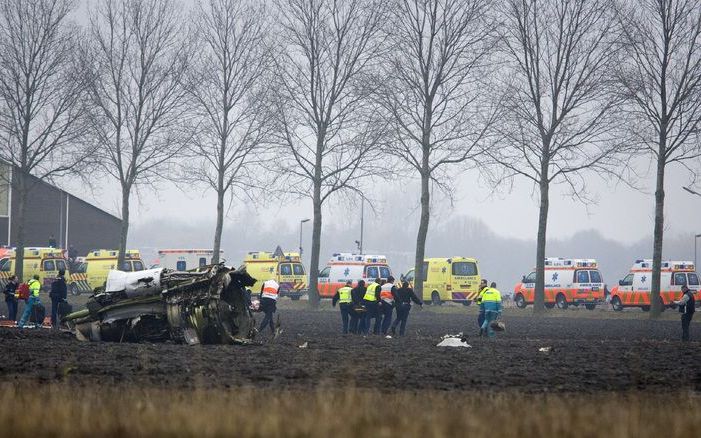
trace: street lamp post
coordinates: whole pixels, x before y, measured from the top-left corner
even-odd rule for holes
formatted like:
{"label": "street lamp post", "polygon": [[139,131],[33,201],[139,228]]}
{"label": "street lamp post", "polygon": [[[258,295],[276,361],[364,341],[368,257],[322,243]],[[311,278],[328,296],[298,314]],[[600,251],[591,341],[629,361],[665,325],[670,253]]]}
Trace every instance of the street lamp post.
{"label": "street lamp post", "polygon": [[304,219],[300,221],[300,232],[299,249],[300,257],[301,257],[303,253],[302,239],[303,233],[302,235],[303,229],[303,224],[310,221],[310,219]]}

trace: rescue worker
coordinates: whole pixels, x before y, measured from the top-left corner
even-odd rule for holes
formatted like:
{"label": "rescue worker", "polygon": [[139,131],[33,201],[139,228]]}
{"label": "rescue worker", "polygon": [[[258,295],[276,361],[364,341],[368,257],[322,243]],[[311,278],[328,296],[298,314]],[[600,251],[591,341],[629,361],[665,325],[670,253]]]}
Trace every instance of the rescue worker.
{"label": "rescue worker", "polygon": [[395,335],[396,326],[400,324],[400,330],[399,332],[400,336],[404,336],[406,325],[411,308],[411,301],[422,307],[423,303],[416,295],[407,281],[403,281],[400,288],[396,289],[395,298],[395,305],[397,316],[391,327],[391,331],[392,335]]}
{"label": "rescue worker", "polygon": [[365,281],[363,280],[359,280],[357,286],[351,290],[351,301],[350,325],[349,332],[355,334],[360,334],[361,323],[366,310],[363,304],[363,298],[366,292]]}
{"label": "rescue worker", "polygon": [[52,328],[58,328],[58,316],[59,304],[65,301],[67,297],[67,287],[65,279],[65,270],[59,270],[57,278],[52,283],[49,295],[51,300],[51,320]]}
{"label": "rescue worker", "polygon": [[8,282],[4,290],[5,297],[5,301],[8,309],[8,317],[10,321],[16,321],[17,319],[18,294],[17,290],[18,286],[18,281],[16,275],[12,275],[8,280]]}
{"label": "rescue worker", "polygon": [[379,313],[380,313],[382,322],[381,327],[383,335],[387,335],[392,322],[392,317],[394,310],[396,287],[394,284],[394,278],[390,275],[386,282],[381,286],[380,291]]}
{"label": "rescue worker", "polygon": [[347,281],[344,287],[340,287],[332,299],[332,306],[335,307],[337,302],[339,304],[342,321],[342,334],[348,334],[349,320],[352,307],[352,299],[351,295],[352,289],[352,281]]}
{"label": "rescue worker", "polygon": [[497,319],[501,314],[502,310],[501,295],[500,291],[494,287],[489,287],[483,292],[481,302],[485,310],[485,318],[480,330],[480,336],[486,335],[489,337],[494,337],[494,332],[490,324]]}
{"label": "rescue worker", "polygon": [[695,312],[695,299],[692,293],[686,285],[683,285],[681,289],[683,294],[679,301],[674,301],[675,304],[679,306],[679,312],[681,313],[682,333],[682,341],[688,342],[690,338],[689,333],[689,329],[691,321]]}
{"label": "rescue worker", "polygon": [[485,314],[484,308],[482,304],[482,298],[485,291],[488,287],[488,283],[486,279],[482,279],[479,288],[479,292],[477,297],[475,301],[479,307],[478,320],[478,327],[481,329],[483,322],[484,324]]}
{"label": "rescue worker", "polygon": [[366,310],[362,323],[361,331],[364,335],[368,335],[370,330],[370,320],[375,319],[373,331],[374,334],[379,334],[380,326],[378,303],[380,299],[380,284],[381,280],[377,278],[367,286],[365,294],[363,298],[363,304]]}
{"label": "rescue worker", "polygon": [[265,315],[258,329],[261,333],[268,324],[272,334],[275,335],[275,330],[273,318],[274,314],[276,311],[276,303],[278,298],[279,288],[279,284],[273,279],[269,279],[263,283],[260,295],[260,307]]}
{"label": "rescue worker", "polygon": [[41,287],[39,280],[39,275],[35,274],[32,279],[28,281],[29,291],[29,299],[28,299],[22,316],[18,324],[18,328],[23,328],[26,323],[30,320],[32,309],[37,305],[41,304],[39,294]]}

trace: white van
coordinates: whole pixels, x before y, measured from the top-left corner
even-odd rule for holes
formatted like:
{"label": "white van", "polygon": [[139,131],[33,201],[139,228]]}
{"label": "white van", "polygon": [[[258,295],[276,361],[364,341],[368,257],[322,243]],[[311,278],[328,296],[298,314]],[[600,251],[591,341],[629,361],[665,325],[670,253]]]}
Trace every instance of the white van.
{"label": "white van", "polygon": [[387,262],[386,256],[382,255],[364,255],[348,253],[335,253],[329,261],[326,267],[320,271],[318,281],[317,287],[320,297],[325,298],[332,298],[335,294],[337,290],[345,285],[347,281],[352,281],[355,286],[360,279],[364,280],[366,284],[377,278],[385,280],[393,274]]}

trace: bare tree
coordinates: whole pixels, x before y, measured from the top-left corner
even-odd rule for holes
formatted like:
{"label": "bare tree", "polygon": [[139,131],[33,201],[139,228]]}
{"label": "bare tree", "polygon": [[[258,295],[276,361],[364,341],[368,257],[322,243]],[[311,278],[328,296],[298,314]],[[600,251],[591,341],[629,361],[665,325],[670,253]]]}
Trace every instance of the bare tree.
{"label": "bare tree", "polygon": [[75,4],[68,0],[1,0],[0,5],[0,142],[0,159],[9,166],[11,176],[8,182],[14,190],[18,205],[15,273],[21,278],[23,274],[23,265],[28,196],[37,180],[45,180],[74,171],[79,166],[87,151],[82,140],[85,126],[84,83],[79,61],[75,55],[80,44],[78,31],[68,18]]}
{"label": "bare tree", "polygon": [[313,226],[309,292],[310,306],[317,306],[319,301],[317,286],[322,220],[322,206],[333,196],[341,192],[358,191],[359,183],[372,174],[371,155],[377,152],[382,133],[378,128],[370,101],[369,70],[377,60],[382,46],[377,41],[384,16],[384,9],[380,0],[277,0],[281,15],[280,44],[284,51],[278,56],[278,119],[281,136],[279,142],[283,147],[281,167],[285,178],[285,191],[312,199],[313,207]]}
{"label": "bare tree", "polygon": [[612,113],[619,103],[612,86],[613,71],[617,58],[616,41],[618,33],[615,17],[607,0],[506,0],[504,7],[504,41],[508,67],[504,72],[504,118],[499,124],[504,145],[489,152],[492,158],[506,169],[507,177],[519,176],[531,181],[538,190],[540,202],[537,241],[535,298],[534,313],[542,312],[544,308],[544,265],[546,253],[546,238],[551,184],[564,183],[576,199],[588,201],[584,174],[609,171],[619,146],[614,136],[620,119]]}
{"label": "bare tree", "polygon": [[121,204],[122,221],[118,265],[122,266],[125,254],[129,227],[130,197],[135,187],[152,184],[169,175],[171,162],[184,148],[188,140],[186,113],[186,94],[182,82],[188,67],[189,51],[186,29],[180,17],[181,11],[174,2],[166,0],[141,1],[137,0],[104,0],[91,13],[90,28],[91,48],[86,54],[93,68],[88,89],[94,107],[91,118],[96,143],[99,147],[95,162],[119,183],[122,195]]}
{"label": "bare tree", "polygon": [[[486,67],[495,40],[488,15],[492,3],[479,0],[394,0],[388,27],[390,45],[378,92],[381,103],[385,109],[394,139],[387,149],[390,154],[398,158],[419,176],[421,184],[420,197],[421,212],[415,251],[415,272],[422,273],[430,215],[432,185],[450,194],[453,188],[450,169],[474,156],[483,141],[495,114],[486,96],[487,92]],[[418,296],[422,296],[423,284],[419,280],[415,285]]]}
{"label": "bare tree", "polygon": [[192,92],[199,128],[192,149],[198,161],[197,167],[190,169],[190,177],[203,182],[217,192],[217,216],[213,248],[214,252],[212,263],[218,263],[227,193],[234,197],[237,191],[249,195],[261,173],[255,171],[265,158],[264,151],[260,149],[269,133],[271,111],[266,103],[269,86],[270,55],[266,46],[267,28],[264,15],[265,11],[257,2],[250,0],[209,0],[204,4],[200,3],[196,30],[204,48],[188,82],[188,90]]}
{"label": "bare tree", "polygon": [[698,173],[698,167],[689,165],[693,161],[701,157],[701,144],[698,139],[701,120],[701,3],[693,0],[643,0],[634,2],[624,2],[620,4],[619,15],[623,29],[623,41],[628,55],[627,62],[621,64],[619,79],[628,102],[627,110],[633,121],[631,132],[636,144],[640,145],[655,158],[656,167],[655,214],[653,254],[653,270],[651,292],[651,317],[658,317],[661,311],[660,286],[664,223],[664,182],[667,165],[679,164],[686,168],[694,178]]}

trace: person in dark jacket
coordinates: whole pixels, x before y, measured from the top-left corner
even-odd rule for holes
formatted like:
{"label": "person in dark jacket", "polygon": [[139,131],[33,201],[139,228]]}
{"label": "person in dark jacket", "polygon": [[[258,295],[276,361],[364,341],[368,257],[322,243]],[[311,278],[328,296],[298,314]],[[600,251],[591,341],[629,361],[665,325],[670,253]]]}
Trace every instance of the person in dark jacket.
{"label": "person in dark jacket", "polygon": [[412,301],[418,305],[423,307],[423,302],[417,297],[407,281],[403,281],[400,288],[396,289],[394,295],[395,296],[396,318],[391,327],[391,332],[394,336],[398,324],[401,327],[399,332],[400,336],[404,336],[406,325],[411,308],[411,303]]}
{"label": "person in dark jacket", "polygon": [[357,286],[351,290],[352,307],[350,317],[350,332],[356,334],[360,334],[360,320],[364,317],[365,309],[363,305],[363,299],[366,292],[365,281],[363,280],[359,280]]}
{"label": "person in dark jacket", "polygon": [[58,312],[59,304],[66,300],[67,296],[67,287],[65,279],[65,271],[61,269],[58,273],[58,277],[52,282],[49,295],[52,303],[51,310],[51,320],[52,328],[58,328]]}
{"label": "person in dark jacket", "polygon": [[7,285],[4,290],[5,297],[5,301],[8,308],[8,317],[10,321],[17,321],[18,299],[17,294],[18,282],[17,277],[14,275],[9,278]]}
{"label": "person in dark jacket", "polygon": [[690,338],[689,333],[689,329],[691,321],[695,312],[695,299],[692,293],[686,285],[683,285],[681,289],[683,294],[680,300],[673,302],[679,306],[679,312],[681,313],[682,333],[682,341],[688,342]]}

